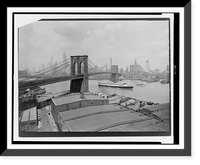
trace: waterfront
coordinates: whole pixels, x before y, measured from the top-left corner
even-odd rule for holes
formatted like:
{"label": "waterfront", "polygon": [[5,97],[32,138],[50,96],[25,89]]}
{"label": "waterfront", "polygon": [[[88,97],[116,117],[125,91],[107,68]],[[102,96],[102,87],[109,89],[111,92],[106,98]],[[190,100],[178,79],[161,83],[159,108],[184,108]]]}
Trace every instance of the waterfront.
{"label": "waterfront", "polygon": [[[170,90],[169,89],[170,85],[168,84],[162,84],[158,82],[147,83],[146,82],[144,86],[137,86],[135,85],[142,82],[139,80],[126,80],[122,81],[125,82],[130,85],[132,85],[135,87],[132,89],[124,89],[116,88],[104,87],[100,87],[98,86],[98,82],[103,82],[103,79],[102,81],[96,80],[89,80],[89,90],[92,91],[99,93],[107,93],[111,94],[115,93],[118,95],[126,96],[127,97],[131,97],[139,99],[146,101],[150,101],[160,103],[169,103],[169,92]],[[56,93],[69,90],[70,88],[70,81],[64,81],[66,82],[61,82],[53,84],[42,86],[43,89],[43,87],[45,88],[47,92]]]}

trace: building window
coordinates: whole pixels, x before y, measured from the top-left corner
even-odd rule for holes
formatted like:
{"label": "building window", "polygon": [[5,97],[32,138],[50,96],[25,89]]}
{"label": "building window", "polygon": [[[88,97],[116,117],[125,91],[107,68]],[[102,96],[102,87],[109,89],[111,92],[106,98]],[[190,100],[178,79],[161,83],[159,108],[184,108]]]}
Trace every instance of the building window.
{"label": "building window", "polygon": [[30,125],[35,125],[35,122],[31,122]]}

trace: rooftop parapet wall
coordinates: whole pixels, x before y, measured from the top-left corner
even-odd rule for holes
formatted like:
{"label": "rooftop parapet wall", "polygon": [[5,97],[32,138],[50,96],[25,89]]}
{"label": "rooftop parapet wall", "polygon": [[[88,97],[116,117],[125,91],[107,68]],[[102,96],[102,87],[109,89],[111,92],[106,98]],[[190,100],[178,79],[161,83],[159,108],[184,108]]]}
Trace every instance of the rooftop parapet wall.
{"label": "rooftop parapet wall", "polygon": [[63,97],[55,98],[53,98],[51,103],[53,104],[54,109],[60,112],[69,110],[81,108],[86,107],[92,106],[105,105],[109,104],[109,99],[105,98],[101,98],[98,96],[91,94],[88,93],[84,94],[84,98],[83,99],[82,95],[75,93],[77,94],[71,94],[67,96]]}

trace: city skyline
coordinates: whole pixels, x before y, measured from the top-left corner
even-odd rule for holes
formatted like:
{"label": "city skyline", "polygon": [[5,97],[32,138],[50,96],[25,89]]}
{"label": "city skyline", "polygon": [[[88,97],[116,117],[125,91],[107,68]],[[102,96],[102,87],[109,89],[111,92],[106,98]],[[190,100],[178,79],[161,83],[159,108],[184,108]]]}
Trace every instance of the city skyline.
{"label": "city skyline", "polygon": [[144,69],[146,65],[146,60],[151,60],[151,69],[153,70],[157,68],[162,70],[166,70],[166,65],[169,65],[169,36],[168,21],[92,21],[68,21],[64,22],[56,21],[47,21],[49,22],[38,21],[19,28],[19,69],[24,70],[22,69],[28,68],[31,70],[40,66],[49,62],[49,58],[54,57],[50,60],[59,62],[63,60],[63,52],[65,52],[68,57],[75,55],[87,54],[94,63],[100,67],[105,65],[110,67],[110,58],[112,58],[112,64],[117,65],[125,70],[126,67],[134,64],[134,60],[137,59],[137,61]]}
{"label": "city skyline", "polygon": [[[57,63],[61,62],[61,61],[57,61],[53,62],[53,56],[50,57],[50,62],[46,61],[48,62],[46,64],[42,63],[38,66],[38,70],[35,69],[35,67],[28,69],[30,68],[26,68],[23,70],[27,70],[27,71],[32,73],[37,72],[53,66],[57,65]],[[104,63],[106,64],[102,66],[96,66],[100,69],[104,71],[108,71],[111,70],[112,60],[114,58],[110,57],[110,61],[109,61],[110,63],[108,68],[108,62]],[[123,71],[127,70],[127,66],[128,67],[128,71],[132,70],[130,69],[134,64],[135,63],[137,64],[137,59],[135,59],[134,62],[130,65],[125,66],[124,68],[119,66],[118,64],[118,70],[120,73],[121,68]],[[151,61],[147,60],[146,59],[145,66],[144,68],[143,65],[139,64],[146,72],[150,72],[151,71],[150,66],[150,62]],[[63,57],[62,61],[63,61],[68,60],[66,59],[71,58],[67,56],[65,52],[63,52]],[[165,70],[169,70],[166,67],[169,67],[169,65],[166,65],[164,71]],[[148,70],[147,67],[147,61],[148,63]],[[153,69],[155,70],[159,69],[157,68]],[[113,64],[116,65],[117,65],[117,64]],[[70,69],[69,67],[68,69]],[[32,69],[32,72],[31,71]]]}

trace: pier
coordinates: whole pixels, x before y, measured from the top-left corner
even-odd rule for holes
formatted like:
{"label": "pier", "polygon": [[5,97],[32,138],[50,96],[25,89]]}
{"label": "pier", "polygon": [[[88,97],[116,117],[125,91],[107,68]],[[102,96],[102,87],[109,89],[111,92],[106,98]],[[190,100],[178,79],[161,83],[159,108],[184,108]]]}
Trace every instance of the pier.
{"label": "pier", "polygon": [[[135,109],[136,105],[135,103],[140,103],[145,102],[145,101],[134,99],[136,98],[128,98],[124,96],[113,95],[109,98],[103,98],[103,96],[93,92],[84,92],[82,98],[80,93],[69,94],[63,95],[58,95],[54,97],[44,96],[46,97],[39,97],[38,102],[44,106],[37,106],[38,125],[33,128],[28,126],[25,132],[132,132],[155,131],[168,132],[170,129],[170,103],[160,104],[154,105],[142,104]],[[122,104],[127,101],[131,99],[136,101],[129,104]]]}

